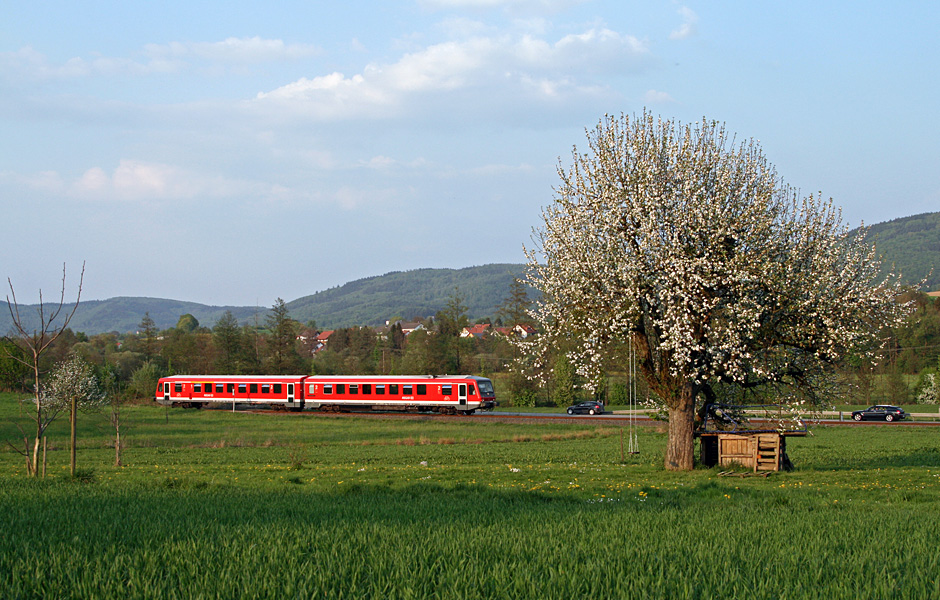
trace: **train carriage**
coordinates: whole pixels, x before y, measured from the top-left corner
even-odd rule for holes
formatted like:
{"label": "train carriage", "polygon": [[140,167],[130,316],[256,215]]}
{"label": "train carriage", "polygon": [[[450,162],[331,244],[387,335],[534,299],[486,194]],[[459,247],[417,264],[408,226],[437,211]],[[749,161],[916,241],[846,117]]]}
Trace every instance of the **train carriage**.
{"label": "train carriage", "polygon": [[278,406],[299,410],[304,407],[302,388],[305,377],[296,375],[272,376],[246,375],[242,376],[222,375],[177,375],[160,378],[155,399],[162,404],[187,408],[197,408],[210,403],[229,402]]}
{"label": "train carriage", "polygon": [[477,410],[490,410],[496,405],[495,394],[491,381],[487,378],[472,376],[313,376],[306,378],[304,391],[307,407],[331,410],[396,410],[429,411],[454,414],[459,413],[470,414]]}
{"label": "train carriage", "polygon": [[489,379],[475,376],[315,376],[286,375],[282,376],[176,375],[159,379],[155,398],[162,404],[187,408],[197,408],[211,403],[261,404],[298,410],[305,408],[333,411],[364,410],[398,410],[438,412],[448,414],[472,414],[475,410],[490,410],[497,405],[492,383]]}

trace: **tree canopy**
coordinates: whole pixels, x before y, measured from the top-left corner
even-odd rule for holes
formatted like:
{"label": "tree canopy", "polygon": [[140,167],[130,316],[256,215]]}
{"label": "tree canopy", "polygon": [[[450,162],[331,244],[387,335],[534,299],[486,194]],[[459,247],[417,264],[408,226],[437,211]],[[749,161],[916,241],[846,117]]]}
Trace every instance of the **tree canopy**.
{"label": "tree canopy", "polygon": [[648,386],[669,411],[667,469],[692,469],[693,431],[696,403],[715,396],[719,386],[772,387],[784,402],[815,402],[831,368],[848,353],[869,351],[882,325],[898,325],[907,308],[896,301],[901,286],[894,276],[879,279],[880,264],[863,234],[849,239],[838,208],[816,196],[805,197],[782,183],[754,140],[737,144],[721,124],[707,120],[688,127],[644,113],[637,117],[606,117],[587,134],[588,152],[573,150],[571,168],[559,167],[560,182],[553,203],[543,210],[544,225],[534,233],[535,247],[527,249],[529,285],[543,293],[535,312],[544,335],[520,342],[535,356],[535,366],[550,371],[543,359],[558,342],[576,336],[580,341],[570,353],[579,374],[591,382],[626,344],[632,344]]}

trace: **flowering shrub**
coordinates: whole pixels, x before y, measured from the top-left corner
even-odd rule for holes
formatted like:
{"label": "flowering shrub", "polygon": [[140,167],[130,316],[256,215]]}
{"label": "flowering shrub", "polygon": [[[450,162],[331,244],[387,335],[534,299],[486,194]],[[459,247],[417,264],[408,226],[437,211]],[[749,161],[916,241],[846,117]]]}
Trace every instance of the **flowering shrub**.
{"label": "flowering shrub", "polygon": [[940,404],[940,376],[934,373],[928,373],[924,375],[917,398],[917,404]]}

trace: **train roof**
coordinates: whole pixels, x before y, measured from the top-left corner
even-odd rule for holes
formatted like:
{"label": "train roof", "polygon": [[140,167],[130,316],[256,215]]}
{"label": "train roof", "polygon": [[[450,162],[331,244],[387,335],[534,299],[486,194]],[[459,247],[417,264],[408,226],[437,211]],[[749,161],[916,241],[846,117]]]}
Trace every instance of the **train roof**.
{"label": "train roof", "polygon": [[162,377],[163,380],[195,380],[193,379],[220,381],[231,380],[297,380],[306,378],[320,380],[369,380],[373,379],[390,380],[408,380],[425,379],[429,380],[446,379],[463,379],[484,380],[489,378],[470,375],[210,375],[197,374],[199,375],[175,375]]}
{"label": "train roof", "polygon": [[398,380],[410,380],[425,379],[429,380],[444,379],[486,379],[477,376],[467,375],[312,375],[307,378],[321,380],[344,380],[367,379]]}
{"label": "train roof", "polygon": [[308,376],[300,375],[214,375],[210,374],[208,375],[198,374],[196,375],[175,375],[162,377],[161,379],[168,380],[192,380],[196,379],[203,380],[223,381],[228,380],[243,380],[247,379],[258,380],[299,380]]}

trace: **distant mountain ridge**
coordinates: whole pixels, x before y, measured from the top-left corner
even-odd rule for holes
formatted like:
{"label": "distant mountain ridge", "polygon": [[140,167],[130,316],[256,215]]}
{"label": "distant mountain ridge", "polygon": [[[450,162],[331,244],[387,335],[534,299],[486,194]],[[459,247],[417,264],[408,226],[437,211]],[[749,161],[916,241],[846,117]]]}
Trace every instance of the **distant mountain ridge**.
{"label": "distant mountain ridge", "polygon": [[[115,331],[121,333],[135,332],[147,312],[160,330],[176,326],[181,315],[192,314],[203,325],[212,326],[229,309],[241,323],[246,323],[256,317],[262,322],[268,308],[227,306],[209,306],[192,302],[142,297],[118,297],[105,300],[82,301],[69,326],[74,331],[94,335],[99,333]],[[0,334],[7,334],[12,326],[10,312],[5,301],[0,301]],[[36,314],[37,305],[20,306],[20,314],[30,324],[30,328],[38,325]],[[63,311],[70,310],[72,305],[68,305]],[[50,305],[46,304],[47,311]],[[62,314],[60,320],[66,315]]]}
{"label": "distant mountain ridge", "polygon": [[[498,307],[508,295],[511,281],[525,273],[525,265],[506,263],[470,267],[461,269],[418,269],[365,278],[294,300],[287,304],[291,316],[303,324],[314,319],[320,329],[359,325],[377,325],[394,318],[410,319],[430,317],[444,307],[457,288],[471,320],[495,316]],[[140,297],[120,297],[111,299],[82,302],[71,324],[71,329],[91,335],[108,331],[134,332],[147,312],[159,329],[174,327],[182,314],[193,314],[202,326],[212,327],[228,309],[242,324],[263,323],[270,307],[208,306],[192,302]],[[905,283],[913,285],[927,277],[926,291],[940,290],[940,212],[915,215],[869,226],[868,241],[873,242],[887,269],[895,268],[901,272]],[[10,332],[12,323],[7,307],[0,301],[0,335]],[[21,314],[34,315],[36,307],[22,306]]]}
{"label": "distant mountain ridge", "polygon": [[[303,323],[314,320],[321,329],[360,325],[377,325],[394,318],[410,319],[430,317],[443,308],[457,289],[471,319],[492,316],[508,295],[511,280],[523,274],[525,266],[521,264],[491,264],[461,269],[421,269],[387,274],[358,280],[292,301],[287,304],[291,317]],[[193,302],[141,297],[118,297],[106,300],[82,301],[69,327],[90,335],[113,331],[124,333],[137,331],[144,316],[147,312],[160,330],[174,327],[182,314],[191,314],[204,326],[211,327],[229,310],[243,324],[258,323],[262,325],[270,307],[209,306]],[[0,302],[0,336],[11,330],[12,322],[5,302]],[[21,315],[34,318],[36,305],[20,306]]]}

